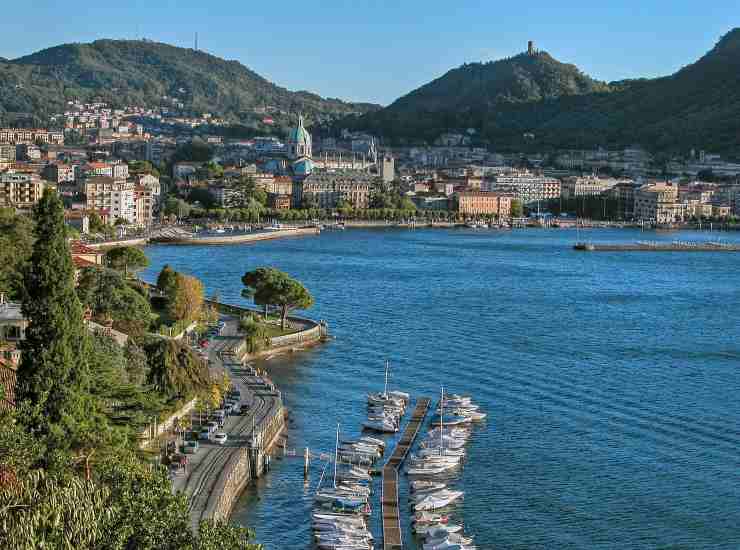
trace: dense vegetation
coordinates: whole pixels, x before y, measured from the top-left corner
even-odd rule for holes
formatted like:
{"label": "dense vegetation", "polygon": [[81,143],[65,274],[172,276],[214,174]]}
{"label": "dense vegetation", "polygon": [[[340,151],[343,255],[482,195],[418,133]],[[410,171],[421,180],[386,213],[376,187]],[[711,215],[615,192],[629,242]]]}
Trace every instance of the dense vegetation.
{"label": "dense vegetation", "polygon": [[0,119],[4,111],[46,115],[61,111],[65,101],[73,99],[88,100],[99,98],[117,107],[135,105],[152,107],[173,105],[172,99],[164,100],[165,95],[184,105],[185,111],[215,113],[237,121],[256,107],[270,106],[292,113],[300,111],[313,120],[367,110],[371,105],[346,103],[337,99],[325,99],[308,92],[292,92],[275,85],[236,61],[227,61],[201,51],[148,41],[99,40],[89,44],[66,44],[46,49],[18,59],[0,62]]}
{"label": "dense vegetation", "polygon": [[[114,318],[118,307],[115,296],[128,286],[119,273],[104,270],[98,278],[86,273],[86,288],[75,291],[74,270],[67,241],[61,199],[48,189],[35,209],[31,251],[20,266],[23,311],[29,322],[17,376],[16,401],[18,410],[0,413],[0,548],[27,549],[166,549],[205,550],[215,548],[257,549],[248,530],[220,523],[202,523],[195,534],[191,529],[185,495],[173,494],[166,470],[148,462],[136,449],[136,427],[142,416],[161,412],[161,403],[215,387],[206,368],[184,344],[161,339],[146,345],[150,360],[133,338],[124,348],[109,338],[91,334],[83,324],[83,303]],[[111,302],[90,297],[91,288],[111,293]]]}
{"label": "dense vegetation", "polygon": [[650,150],[668,152],[687,152],[692,148],[709,150],[737,156],[740,143],[740,29],[735,29],[723,37],[712,50],[696,62],[667,77],[626,81],[606,84],[594,81],[581,73],[573,66],[560,63],[544,52],[533,56],[523,54],[496,62],[466,64],[401,98],[385,109],[356,118],[351,117],[343,122],[343,126],[376,132],[399,144],[430,143],[443,132],[464,132],[469,128],[474,130],[473,141],[503,151],[604,147],[615,148],[638,144]]}

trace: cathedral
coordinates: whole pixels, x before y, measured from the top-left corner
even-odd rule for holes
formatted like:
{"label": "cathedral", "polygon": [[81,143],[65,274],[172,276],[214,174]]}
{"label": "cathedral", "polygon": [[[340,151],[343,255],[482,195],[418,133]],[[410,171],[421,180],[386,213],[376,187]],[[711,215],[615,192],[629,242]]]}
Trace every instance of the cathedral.
{"label": "cathedral", "polygon": [[305,129],[304,124],[303,117],[299,115],[298,126],[291,131],[287,140],[287,148],[288,158],[292,165],[292,171],[297,176],[307,176],[313,171],[312,152],[312,139],[310,133]]}

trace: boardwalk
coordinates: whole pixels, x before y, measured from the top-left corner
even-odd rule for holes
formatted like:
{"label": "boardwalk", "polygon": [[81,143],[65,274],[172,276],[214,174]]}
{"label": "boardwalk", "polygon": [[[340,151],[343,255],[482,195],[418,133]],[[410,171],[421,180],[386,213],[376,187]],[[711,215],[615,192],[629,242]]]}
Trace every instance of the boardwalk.
{"label": "boardwalk", "polygon": [[395,550],[403,548],[398,497],[398,470],[405,459],[423,423],[431,401],[428,397],[419,399],[408,424],[392,455],[382,470],[382,491],[381,495],[383,530],[383,550]]}

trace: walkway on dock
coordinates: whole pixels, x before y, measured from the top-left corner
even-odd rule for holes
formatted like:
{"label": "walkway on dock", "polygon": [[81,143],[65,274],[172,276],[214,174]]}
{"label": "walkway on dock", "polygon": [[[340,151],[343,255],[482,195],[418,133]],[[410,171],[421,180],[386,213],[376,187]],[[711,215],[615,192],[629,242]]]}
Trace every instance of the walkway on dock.
{"label": "walkway on dock", "polygon": [[383,531],[383,550],[395,550],[403,548],[398,497],[398,472],[417,436],[423,423],[431,402],[430,398],[424,397],[419,399],[408,424],[392,455],[382,470],[382,491],[381,496]]}

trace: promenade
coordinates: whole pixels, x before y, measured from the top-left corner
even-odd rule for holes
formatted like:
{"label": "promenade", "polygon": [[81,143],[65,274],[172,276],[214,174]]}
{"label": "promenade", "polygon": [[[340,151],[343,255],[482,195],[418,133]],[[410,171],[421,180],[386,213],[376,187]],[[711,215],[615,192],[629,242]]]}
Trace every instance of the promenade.
{"label": "promenade", "polygon": [[[209,352],[210,369],[213,375],[218,376],[227,371],[233,383],[241,391],[241,402],[247,413],[227,417],[223,430],[228,436],[228,440],[224,446],[208,441],[202,441],[200,450],[195,455],[189,455],[189,463],[185,471],[174,478],[173,487],[175,491],[183,491],[187,496],[192,525],[195,529],[201,520],[211,518],[229,515],[231,502],[251,479],[260,475],[264,466],[264,454],[268,453],[282,428],[284,411],[279,393],[272,388],[271,383],[237,361],[233,353],[242,340],[236,336],[238,320],[230,317],[226,322],[222,336],[212,340]],[[248,473],[232,481],[230,466],[240,460],[249,462]]]}

